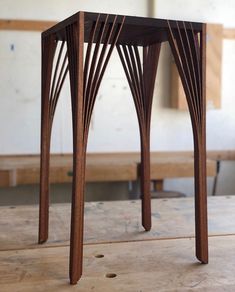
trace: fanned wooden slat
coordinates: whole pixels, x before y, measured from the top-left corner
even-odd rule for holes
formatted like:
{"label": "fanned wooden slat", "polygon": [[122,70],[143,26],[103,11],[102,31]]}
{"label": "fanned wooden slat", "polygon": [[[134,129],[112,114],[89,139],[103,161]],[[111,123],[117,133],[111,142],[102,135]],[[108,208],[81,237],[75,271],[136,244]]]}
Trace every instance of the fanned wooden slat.
{"label": "fanned wooden slat", "polygon": [[193,29],[192,24],[190,26],[190,31],[188,34],[189,41],[191,45],[192,52],[192,56],[194,65],[195,72],[197,85],[198,91],[198,95],[202,96],[201,95],[201,79],[200,66],[200,62],[199,60],[200,58],[198,50],[199,48],[199,44],[200,43],[196,42],[197,34],[196,35]]}
{"label": "fanned wooden slat", "polygon": [[[157,74],[157,70],[160,52],[161,46],[160,42],[159,44],[157,43],[158,44],[151,45],[149,49],[150,53],[148,58],[150,59],[149,64],[150,65],[146,66],[147,73],[149,70],[149,73],[145,74],[149,76],[150,77],[146,79],[145,89],[146,87],[146,98],[148,102],[147,104],[146,111],[146,120],[147,130],[149,131],[148,135],[150,135],[151,112],[152,106],[153,97],[156,74]],[[153,61],[151,63],[151,60],[155,60]]]}
{"label": "fanned wooden slat", "polygon": [[196,75],[196,67],[195,69],[193,50],[194,46],[194,42],[191,42],[190,37],[191,32],[189,29],[189,32],[186,28],[185,22],[183,22],[183,29],[181,34],[182,36],[183,41],[185,44],[185,49],[187,50],[186,52],[189,60],[188,64],[190,69],[193,86],[195,97],[198,101],[198,99],[200,92],[198,91],[198,87]]}
{"label": "fanned wooden slat", "polygon": [[138,95],[138,97],[140,100],[140,105],[141,103],[143,110],[145,107],[145,98],[143,98],[143,94],[141,88],[141,79],[139,77],[138,71],[137,67],[138,67],[136,58],[134,56],[133,47],[129,45],[127,46],[133,70],[133,75],[136,86],[137,91]]}
{"label": "fanned wooden slat", "polygon": [[185,74],[186,80],[187,80],[190,92],[191,103],[192,103],[194,108],[196,120],[197,123],[199,123],[199,112],[197,102],[197,97],[194,91],[193,83],[188,61],[189,57],[187,53],[186,54],[185,43],[183,42],[182,35],[182,31],[179,27],[178,23],[176,20],[177,27],[176,34],[177,32],[176,40],[178,47],[179,53]]}
{"label": "fanned wooden slat", "polygon": [[[85,107],[85,116],[84,118],[85,130],[84,134],[85,144],[87,144],[88,135],[90,122],[97,94],[105,71],[113,50],[115,46],[123,26],[126,17],[122,17],[121,24],[117,24],[117,16],[115,16],[110,25],[108,20],[114,16],[107,15],[104,25],[102,29],[102,33],[99,35],[98,42],[99,44],[103,43],[102,48],[100,54],[98,54],[98,47],[96,44],[97,52],[95,48],[92,60],[93,64],[96,63],[98,65],[94,66],[92,71],[90,68],[89,77],[90,82],[88,81],[85,91],[86,96],[83,98],[86,100]],[[109,48],[108,47],[112,39],[112,42]],[[95,57],[95,62],[93,61]],[[87,70],[86,68],[83,70]],[[91,74],[93,75],[91,78]]]}
{"label": "fanned wooden slat", "polygon": [[59,74],[56,86],[53,97],[51,101],[52,106],[51,107],[51,113],[52,119],[53,119],[55,112],[56,107],[61,90],[66,77],[68,72],[67,56],[67,52],[66,51],[63,62],[60,69],[60,74]]}
{"label": "fanned wooden slat", "polygon": [[94,38],[96,33],[99,22],[100,16],[100,14],[98,14],[97,19],[94,23],[93,21],[92,30],[91,28],[89,39],[87,48],[85,61],[84,66],[84,96],[86,96],[87,81],[89,69],[90,63],[90,59],[92,50],[92,46],[94,42]]}
{"label": "fanned wooden slat", "polygon": [[168,31],[169,35],[168,39],[176,64],[181,80],[185,93],[188,105],[192,123],[193,123],[193,129],[196,127],[195,122],[197,118],[196,115],[195,109],[192,102],[192,98],[190,90],[185,73],[182,62],[181,63],[181,58],[180,58],[178,49],[171,26],[170,22],[168,20]]}
{"label": "fanned wooden slat", "polygon": [[[65,42],[66,41],[62,41],[61,44],[59,51],[59,52],[56,63],[54,73],[53,79],[50,92],[50,99],[53,99],[55,86],[56,82],[56,81],[58,70],[59,65],[60,61],[64,46]],[[58,44],[58,43],[57,41],[56,44],[56,48]]]}
{"label": "fanned wooden slat", "polygon": [[[95,93],[98,81],[99,76],[102,69],[102,67],[103,61],[105,57],[105,53],[109,42],[115,25],[116,17],[116,15],[113,23],[108,25],[108,27],[105,37],[104,35],[104,40],[102,46],[101,52],[99,56],[96,68],[94,74],[93,82],[91,84],[90,94],[89,98],[87,98],[89,101],[85,119],[86,131],[87,133],[89,129],[90,119],[90,118],[92,114],[94,103],[95,103],[96,95]],[[104,27],[104,30],[106,30],[106,27]],[[85,135],[87,134],[86,132]]]}
{"label": "fanned wooden slat", "polygon": [[142,125],[144,117],[142,113],[144,112],[143,104],[141,100],[141,96],[139,96],[138,90],[138,86],[136,82],[136,80],[134,74],[133,65],[130,58],[128,51],[125,45],[123,45],[123,50],[126,61],[127,66],[131,77],[131,80],[133,87],[135,93],[133,97],[135,99],[135,103],[137,107],[136,110],[137,110],[137,114],[139,114],[139,118],[141,122],[141,126]]}
{"label": "fanned wooden slat", "polygon": [[141,181],[142,205],[142,224],[146,231],[151,229],[151,207],[150,198],[151,200],[150,191],[150,129],[151,113],[154,85],[156,76],[158,61],[160,50],[160,44],[149,46],[143,48],[143,64],[141,64],[140,55],[137,46],[122,44],[121,47],[117,44],[117,49],[129,84],[133,97],[136,109],[139,124],[141,143],[141,163],[140,167]]}
{"label": "fanned wooden slat", "polygon": [[94,74],[96,69],[96,65],[98,57],[100,47],[103,37],[108,19],[109,15],[106,15],[105,20],[104,22],[101,22],[100,27],[99,33],[98,34],[96,43],[92,58],[87,85],[86,88],[86,96],[84,96],[85,100],[85,116],[87,116],[87,109],[89,109],[90,103],[90,99],[91,93],[92,83],[94,79]]}

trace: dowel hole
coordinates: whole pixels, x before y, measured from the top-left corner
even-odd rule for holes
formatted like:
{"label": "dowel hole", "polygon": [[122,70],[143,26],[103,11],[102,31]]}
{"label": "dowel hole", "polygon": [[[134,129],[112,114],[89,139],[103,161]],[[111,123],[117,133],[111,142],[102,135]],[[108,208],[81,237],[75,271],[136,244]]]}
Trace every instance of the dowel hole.
{"label": "dowel hole", "polygon": [[102,254],[98,254],[94,256],[97,258],[103,258],[105,256]]}
{"label": "dowel hole", "polygon": [[113,278],[117,277],[117,274],[113,273],[108,273],[104,276],[106,276],[106,278]]}

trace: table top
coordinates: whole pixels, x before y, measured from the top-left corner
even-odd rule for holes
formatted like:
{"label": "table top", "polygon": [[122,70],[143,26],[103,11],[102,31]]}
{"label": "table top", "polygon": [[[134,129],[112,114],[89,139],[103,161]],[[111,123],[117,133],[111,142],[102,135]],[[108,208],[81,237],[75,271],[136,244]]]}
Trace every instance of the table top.
{"label": "table top", "polygon": [[[79,18],[79,15],[84,15],[84,38],[85,42],[89,41],[90,32],[94,22],[98,20],[101,25],[105,22],[108,24],[112,24],[115,20],[116,25],[120,25],[124,20],[124,23],[117,44],[137,45],[144,46],[150,45],[155,43],[164,42],[168,40],[168,24],[170,23],[171,28],[188,29],[192,29],[196,33],[202,31],[203,23],[196,22],[182,21],[162,19],[145,17],[129,16],[119,15],[100,13],[96,13],[86,12],[81,11],[60,22],[42,33],[42,36],[45,37],[52,34],[56,34],[58,40],[65,40],[65,31],[67,27],[77,22]],[[98,29],[94,40],[95,43],[98,36],[99,31]]]}

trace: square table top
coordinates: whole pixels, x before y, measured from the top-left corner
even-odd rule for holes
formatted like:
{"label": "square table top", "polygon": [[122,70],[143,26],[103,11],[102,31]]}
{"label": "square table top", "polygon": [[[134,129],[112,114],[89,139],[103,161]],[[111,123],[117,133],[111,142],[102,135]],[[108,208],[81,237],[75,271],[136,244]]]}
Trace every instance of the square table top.
{"label": "square table top", "polygon": [[116,24],[120,25],[124,18],[124,23],[120,34],[117,43],[120,44],[134,45],[145,46],[150,45],[155,43],[164,42],[168,40],[168,22],[170,22],[172,28],[178,28],[183,29],[184,27],[187,29],[193,29],[194,32],[197,33],[202,31],[203,23],[195,22],[181,21],[153,18],[146,17],[128,16],[110,14],[86,12],[81,11],[60,22],[42,33],[42,38],[52,34],[56,34],[57,40],[65,40],[65,35],[66,27],[73,24],[79,20],[79,14],[84,14],[84,41],[88,43],[90,31],[93,24],[99,17],[100,24],[106,20],[108,24],[112,24],[116,17]]}

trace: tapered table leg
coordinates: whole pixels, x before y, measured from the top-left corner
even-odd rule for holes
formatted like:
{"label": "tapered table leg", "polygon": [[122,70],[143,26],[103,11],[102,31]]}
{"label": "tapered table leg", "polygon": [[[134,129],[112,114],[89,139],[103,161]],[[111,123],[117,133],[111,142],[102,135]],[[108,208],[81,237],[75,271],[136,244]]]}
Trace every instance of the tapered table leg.
{"label": "tapered table leg", "polygon": [[206,78],[205,74],[206,68],[206,26],[204,23],[202,31],[200,34],[200,57],[201,93],[201,125],[198,139],[194,142],[195,156],[195,213],[196,245],[196,255],[199,260],[203,263],[208,263],[208,239],[207,216],[207,188],[206,161]]}
{"label": "tapered table leg", "polygon": [[188,29],[185,22],[172,21],[168,21],[169,37],[169,41],[185,92],[189,109],[192,124],[194,143],[195,197],[195,221],[196,243],[196,257],[203,263],[208,263],[208,241],[207,218],[207,193],[206,170],[206,126],[205,75],[206,32],[206,28],[204,24],[201,33],[195,33],[192,24],[188,23]]}
{"label": "tapered table leg", "polygon": [[149,145],[148,141],[145,141],[145,145],[143,141],[142,143],[141,150],[141,154],[140,175],[141,192],[142,208],[142,226],[146,229],[144,230],[149,231],[151,228],[151,203],[150,182],[150,152]]}
{"label": "tapered table leg", "polygon": [[41,107],[41,147],[40,186],[40,197],[39,220],[39,236],[38,240],[40,244],[46,241],[48,237],[49,198],[49,180],[50,140],[51,129],[50,120],[50,87],[52,72],[52,67],[54,54],[56,46],[55,45],[55,41],[53,36],[51,36],[46,38],[42,38],[42,85],[41,92],[42,96]]}
{"label": "tapered table leg", "polygon": [[206,184],[206,166],[205,159],[206,155],[205,146],[205,142],[203,138],[200,143],[204,145],[195,145],[195,221],[196,243],[196,255],[198,259],[203,263],[208,263],[208,242],[207,221],[207,207]]}
{"label": "tapered table leg", "polygon": [[74,24],[66,28],[66,33],[68,52],[68,59],[70,80],[72,112],[73,132],[73,171],[72,194],[71,221],[70,250],[70,283],[75,285],[82,275],[83,240],[83,228],[84,206],[84,180],[85,164],[84,141],[83,98],[83,57],[84,35],[84,14],[79,12],[78,21]]}

